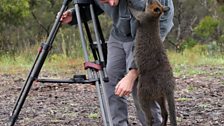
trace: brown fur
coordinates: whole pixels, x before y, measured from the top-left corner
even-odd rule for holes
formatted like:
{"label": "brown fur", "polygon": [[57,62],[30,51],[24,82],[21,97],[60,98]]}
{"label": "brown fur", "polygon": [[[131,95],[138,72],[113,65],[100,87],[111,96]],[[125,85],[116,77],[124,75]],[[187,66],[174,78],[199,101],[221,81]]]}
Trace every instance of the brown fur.
{"label": "brown fur", "polygon": [[135,59],[139,73],[137,92],[138,91],[139,102],[144,113],[146,118],[147,124],[150,126],[152,125],[152,118],[151,111],[149,105],[149,101],[155,100],[159,103],[161,107],[162,115],[164,121],[162,125],[166,126],[168,113],[166,107],[165,101],[167,101],[169,109],[171,126],[177,126],[176,122],[175,105],[174,97],[175,79],[173,75],[172,69],[167,56],[162,42],[160,38],[159,23],[159,19],[163,12],[167,10],[167,7],[165,7],[155,0],[152,0],[146,8],[145,12],[140,12],[142,13],[137,12],[130,7],[131,11],[138,21],[138,27],[136,36]]}

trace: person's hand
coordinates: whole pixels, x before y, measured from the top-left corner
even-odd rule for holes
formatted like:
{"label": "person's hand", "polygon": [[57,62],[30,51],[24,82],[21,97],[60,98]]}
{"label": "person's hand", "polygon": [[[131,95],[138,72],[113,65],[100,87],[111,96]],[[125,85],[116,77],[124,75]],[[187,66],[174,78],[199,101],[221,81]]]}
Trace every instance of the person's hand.
{"label": "person's hand", "polygon": [[101,3],[106,3],[110,5],[111,6],[117,6],[119,2],[119,0],[100,0]]}
{"label": "person's hand", "polygon": [[72,11],[69,10],[65,11],[62,15],[62,16],[60,20],[62,23],[63,24],[67,24],[71,22],[72,20]]}
{"label": "person's hand", "polygon": [[126,76],[119,81],[115,88],[115,95],[122,97],[123,96],[128,96],[132,91],[134,83],[138,75],[137,70],[135,69],[131,69],[133,70],[130,70]]}

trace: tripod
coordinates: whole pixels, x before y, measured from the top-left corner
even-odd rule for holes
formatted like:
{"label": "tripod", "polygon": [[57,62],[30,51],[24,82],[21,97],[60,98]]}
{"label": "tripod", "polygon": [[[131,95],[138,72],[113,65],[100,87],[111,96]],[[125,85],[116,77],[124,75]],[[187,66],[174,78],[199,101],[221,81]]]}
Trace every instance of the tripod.
{"label": "tripod", "polygon": [[[68,5],[72,0],[64,0],[61,8],[59,12],[59,16],[56,18],[54,24],[48,37],[45,43],[42,43],[39,50],[33,65],[24,84],[22,89],[11,114],[8,125],[10,126],[14,126],[17,119],[34,81],[36,82],[49,83],[71,83],[69,84],[78,83],[86,84],[93,83],[96,85],[102,118],[105,126],[113,126],[108,103],[107,98],[105,91],[104,83],[108,81],[108,79],[105,68],[106,64],[106,56],[107,50],[105,41],[103,35],[99,20],[95,12],[95,6],[93,0],[73,0],[74,4],[75,8],[77,24],[78,26],[85,60],[84,67],[87,72],[87,76],[85,75],[74,75],[74,77],[68,80],[46,79],[38,79],[39,74],[47,56],[52,47],[54,40],[59,29],[61,24],[60,19],[64,11],[68,9]],[[96,42],[93,42],[89,27],[87,22],[89,17],[83,12],[89,11],[91,18],[93,23]],[[90,63],[88,52],[87,54],[87,47],[83,29],[83,23],[84,25],[90,46],[91,51],[95,61]]]}

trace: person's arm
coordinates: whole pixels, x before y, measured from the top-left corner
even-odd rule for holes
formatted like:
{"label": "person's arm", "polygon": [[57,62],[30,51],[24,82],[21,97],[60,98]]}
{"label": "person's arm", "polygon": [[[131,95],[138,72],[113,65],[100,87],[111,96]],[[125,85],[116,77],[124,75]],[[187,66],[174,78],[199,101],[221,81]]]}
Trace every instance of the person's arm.
{"label": "person's arm", "polygon": [[[118,83],[115,88],[115,95],[122,97],[120,96],[126,96],[130,94],[132,92],[133,88],[133,87],[138,76],[138,73],[136,65],[134,59],[132,59],[127,65],[127,66],[129,70],[125,76],[125,77],[122,78]],[[145,0],[130,0],[131,4],[134,5],[134,8],[140,10],[142,10],[142,12],[145,8]],[[132,50],[133,52],[134,50],[134,46]]]}
{"label": "person's arm", "polygon": [[136,80],[138,76],[138,72],[137,69],[133,69],[129,70],[127,74],[126,74],[124,78],[121,79],[118,83],[115,88],[115,95],[119,96],[122,97],[120,96],[125,96],[129,95],[132,91],[133,87],[135,83],[135,79]]}
{"label": "person's arm", "polygon": [[[61,20],[63,24],[76,25],[77,23],[75,8],[72,8],[68,10],[63,13]],[[87,21],[91,20],[90,8],[89,7],[85,7],[85,10],[84,11],[80,11],[80,15],[82,16],[85,15],[86,17],[85,16],[85,21]],[[97,16],[103,13],[104,11],[96,4],[94,4],[94,9],[96,16]]]}

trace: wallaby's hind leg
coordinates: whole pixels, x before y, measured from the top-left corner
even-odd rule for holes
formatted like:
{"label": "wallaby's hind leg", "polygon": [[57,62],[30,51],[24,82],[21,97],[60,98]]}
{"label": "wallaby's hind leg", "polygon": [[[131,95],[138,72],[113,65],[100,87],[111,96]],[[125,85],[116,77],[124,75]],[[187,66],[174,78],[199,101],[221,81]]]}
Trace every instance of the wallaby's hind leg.
{"label": "wallaby's hind leg", "polygon": [[174,96],[174,92],[170,92],[172,93],[168,93],[166,98],[168,103],[170,118],[170,120],[171,126],[177,126],[176,118],[175,105]]}
{"label": "wallaby's hind leg", "polygon": [[162,125],[160,126],[166,126],[167,124],[168,114],[166,106],[166,101],[165,97],[161,97],[157,102],[159,103],[161,109],[161,113],[163,120]]}
{"label": "wallaby's hind leg", "polygon": [[149,99],[145,96],[143,92],[145,91],[139,91],[138,93],[139,103],[142,110],[145,116],[146,123],[148,126],[152,126],[152,117],[151,108],[150,99]]}
{"label": "wallaby's hind leg", "polygon": [[148,104],[150,102],[143,102],[145,103],[140,103],[142,109],[145,116],[146,123],[148,126],[152,126],[152,118],[153,120],[151,110],[150,108],[152,107]]}

